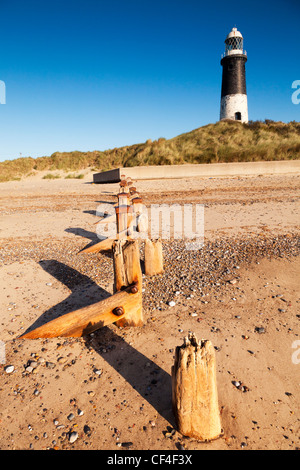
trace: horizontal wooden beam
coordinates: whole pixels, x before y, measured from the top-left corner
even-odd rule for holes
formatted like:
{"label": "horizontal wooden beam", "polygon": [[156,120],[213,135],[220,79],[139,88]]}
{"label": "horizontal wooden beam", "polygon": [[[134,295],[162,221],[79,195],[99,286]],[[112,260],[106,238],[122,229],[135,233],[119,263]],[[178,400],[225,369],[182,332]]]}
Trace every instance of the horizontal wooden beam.
{"label": "horizontal wooden beam", "polygon": [[85,253],[97,253],[101,251],[106,251],[111,249],[114,240],[109,238],[103,240],[98,243],[88,247],[84,249],[79,252],[80,254]]}
{"label": "horizontal wooden beam", "polygon": [[88,334],[100,328],[116,322],[121,319],[126,319],[126,315],[130,317],[136,312],[140,312],[141,298],[141,294],[133,285],[109,297],[99,302],[61,316],[21,336],[20,339],[31,339],[60,337],[80,337]]}

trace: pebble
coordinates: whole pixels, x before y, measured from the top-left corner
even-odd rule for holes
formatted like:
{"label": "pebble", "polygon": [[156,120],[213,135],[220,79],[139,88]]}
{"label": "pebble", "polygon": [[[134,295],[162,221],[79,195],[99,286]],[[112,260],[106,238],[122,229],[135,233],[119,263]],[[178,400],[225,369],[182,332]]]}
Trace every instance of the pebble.
{"label": "pebble", "polygon": [[236,387],[238,388],[241,384],[241,383],[237,381],[233,381],[232,384]]}
{"label": "pebble", "polygon": [[70,413],[67,417],[68,420],[70,421],[74,419],[75,417],[73,413]]}
{"label": "pebble", "polygon": [[121,443],[121,446],[125,448],[128,448],[132,446],[134,444],[131,442],[125,442]]}
{"label": "pebble", "polygon": [[85,425],[83,429],[85,434],[89,436],[90,436],[92,432],[90,427],[87,425]]}
{"label": "pebble", "polygon": [[70,433],[69,436],[69,441],[70,443],[74,443],[78,438],[78,433],[74,431]]}
{"label": "pebble", "polygon": [[8,374],[12,373],[14,370],[14,366],[12,365],[5,367],[5,372]]}
{"label": "pebble", "polygon": [[172,301],[169,301],[168,304],[171,308],[172,307],[176,305],[176,302]]}
{"label": "pebble", "polygon": [[55,368],[55,364],[51,362],[46,361],[48,362],[46,362],[46,367],[50,369],[51,369]]}
{"label": "pebble", "polygon": [[255,327],[255,332],[259,333],[257,334],[261,334],[265,333],[265,328],[263,327]]}
{"label": "pebble", "polygon": [[244,393],[249,391],[249,388],[242,383],[243,382],[237,381],[232,381],[232,383],[236,388],[242,392],[244,392]]}
{"label": "pebble", "polygon": [[61,364],[65,363],[67,359],[64,357],[59,357],[57,360],[57,362]]}
{"label": "pebble", "polygon": [[181,451],[186,450],[183,444],[182,444],[178,442],[177,444],[176,442],[176,446],[178,450],[183,450]]}

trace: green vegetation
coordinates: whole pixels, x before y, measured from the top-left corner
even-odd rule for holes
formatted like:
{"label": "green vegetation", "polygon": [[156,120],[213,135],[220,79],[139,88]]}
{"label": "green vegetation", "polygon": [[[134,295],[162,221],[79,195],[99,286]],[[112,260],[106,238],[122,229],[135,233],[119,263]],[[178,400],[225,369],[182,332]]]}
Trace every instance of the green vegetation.
{"label": "green vegetation", "polygon": [[[41,157],[34,159],[30,157],[7,161],[0,163],[0,182],[18,179],[35,171],[77,171],[92,167],[94,172],[120,167],[128,167],[144,165],[171,165],[189,163],[204,163],[300,159],[300,123],[294,121],[289,123],[277,122],[267,120],[263,122],[259,121],[242,124],[238,122],[224,121],[207,125],[168,140],[161,138],[154,141],[148,140],[143,143],[102,151],[83,152],[77,151],[60,153],[56,152],[49,157]],[[81,173],[75,178],[82,178]],[[67,178],[75,177],[68,174]]]}
{"label": "green vegetation", "polygon": [[79,175],[73,174],[67,174],[69,175],[65,176],[65,179],[82,179],[84,178],[84,174],[77,174]]}
{"label": "green vegetation", "polygon": [[43,179],[59,179],[60,177],[60,175],[56,174],[49,173],[45,175],[44,174]]}

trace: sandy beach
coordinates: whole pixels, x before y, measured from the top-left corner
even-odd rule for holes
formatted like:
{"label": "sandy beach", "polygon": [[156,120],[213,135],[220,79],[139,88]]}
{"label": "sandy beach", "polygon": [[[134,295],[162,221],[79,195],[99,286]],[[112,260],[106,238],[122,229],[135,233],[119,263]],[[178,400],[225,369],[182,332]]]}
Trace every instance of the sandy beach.
{"label": "sandy beach", "polygon": [[[122,328],[112,325],[82,338],[63,338],[28,340],[18,338],[26,331],[61,315],[98,301],[113,293],[113,261],[110,253],[80,254],[80,250],[98,240],[96,232],[97,214],[104,205],[115,203],[119,184],[92,184],[92,172],[86,171],[83,179],[64,179],[64,173],[56,180],[42,179],[43,173],[25,179],[0,184],[0,229],[1,329],[2,363],[0,367],[0,449],[169,450],[294,450],[300,448],[299,379],[300,364],[299,227],[300,175],[218,178],[192,178],[171,180],[137,181],[136,186],[147,208],[152,204],[204,204],[204,246],[196,251],[186,250],[184,240],[163,240],[164,274],[153,277],[143,277],[143,295],[144,325],[138,328]],[[204,443],[182,436],[177,430],[171,406],[171,371],[176,346],[180,346],[189,331],[213,343],[216,354],[219,403],[224,435],[215,441]],[[236,382],[246,385],[246,391],[240,391]]]}

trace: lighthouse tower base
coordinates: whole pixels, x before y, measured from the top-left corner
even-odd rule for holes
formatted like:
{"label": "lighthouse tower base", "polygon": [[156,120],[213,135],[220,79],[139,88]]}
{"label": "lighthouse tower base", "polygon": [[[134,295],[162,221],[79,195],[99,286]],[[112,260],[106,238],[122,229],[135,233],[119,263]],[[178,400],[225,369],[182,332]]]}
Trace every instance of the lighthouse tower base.
{"label": "lighthouse tower base", "polygon": [[226,95],[221,98],[220,115],[220,120],[227,119],[239,121],[244,123],[248,123],[248,113],[247,94],[229,94],[231,95]]}

